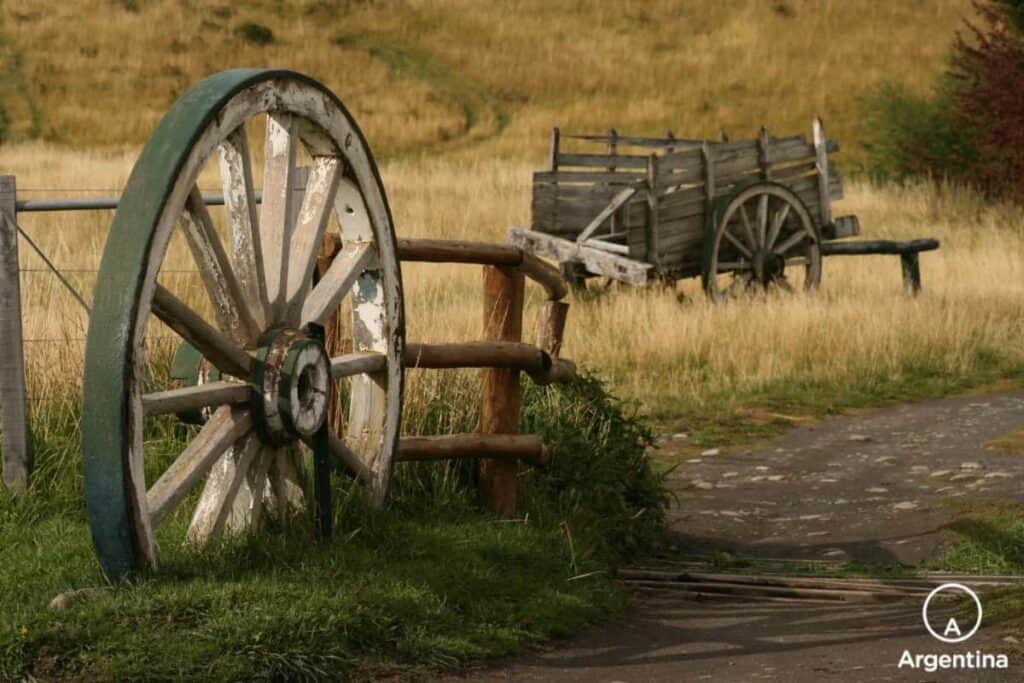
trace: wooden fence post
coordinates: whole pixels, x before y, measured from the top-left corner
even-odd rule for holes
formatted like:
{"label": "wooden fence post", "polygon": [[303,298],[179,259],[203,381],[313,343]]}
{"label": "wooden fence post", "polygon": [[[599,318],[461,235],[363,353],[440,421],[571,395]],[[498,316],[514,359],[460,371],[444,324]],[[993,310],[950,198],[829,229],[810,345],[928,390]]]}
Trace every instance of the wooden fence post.
{"label": "wooden fence post", "polygon": [[16,185],[14,176],[0,176],[0,415],[3,431],[2,448],[3,482],[16,497],[26,494],[31,466],[31,455],[28,433],[19,275],[18,238],[16,215]]}
{"label": "wooden fence post", "polygon": [[569,304],[561,301],[548,300],[544,303],[537,320],[537,326],[535,332],[537,347],[557,359],[561,350]]}
{"label": "wooden fence post", "polygon": [[[493,266],[483,266],[484,299],[484,341],[520,342],[522,337],[522,321],[525,277],[519,269]],[[484,370],[480,432],[484,434],[517,434],[520,411],[519,370],[494,368]],[[517,491],[518,461],[482,459],[480,465],[479,491],[484,503],[502,519],[510,518],[515,514]]]}

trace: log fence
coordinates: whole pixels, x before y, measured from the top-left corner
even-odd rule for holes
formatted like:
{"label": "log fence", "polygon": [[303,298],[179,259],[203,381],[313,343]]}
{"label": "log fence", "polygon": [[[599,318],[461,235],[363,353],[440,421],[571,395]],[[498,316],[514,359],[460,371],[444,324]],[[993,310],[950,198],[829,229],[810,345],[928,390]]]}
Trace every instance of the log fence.
{"label": "log fence", "polygon": [[[566,285],[557,269],[516,247],[498,244],[424,239],[399,239],[398,252],[401,261],[480,265],[483,271],[483,340],[441,344],[407,343],[404,362],[409,369],[482,368],[483,386],[480,429],[477,433],[403,437],[399,443],[398,460],[413,462],[469,458],[479,459],[481,499],[502,518],[514,515],[520,461],[539,467],[549,463],[549,453],[540,436],[517,433],[520,413],[519,376],[525,374],[538,384],[570,381],[575,375],[575,364],[560,357],[568,309]],[[77,338],[26,339],[23,333],[20,276],[27,272],[52,272],[88,311],[88,304],[63,273],[94,274],[96,269],[59,269],[33,241],[30,245],[44,261],[46,268],[23,268],[19,262],[18,241],[30,239],[18,224],[18,213],[117,209],[118,197],[79,199],[17,199],[14,176],[0,176],[0,349],[0,426],[4,485],[15,497],[26,494],[32,465],[24,345],[33,342],[64,343],[85,340]],[[536,282],[546,293],[534,326],[535,345],[523,342],[523,305],[526,280]],[[324,273],[341,250],[340,240],[331,234],[321,247],[316,273]],[[203,194],[207,205],[223,205],[222,195]],[[324,332],[329,344],[336,334],[337,321],[331,321]],[[373,361],[354,354],[344,362],[355,364]],[[340,407],[332,403],[330,420],[340,420]],[[197,274],[195,270],[179,272]]]}

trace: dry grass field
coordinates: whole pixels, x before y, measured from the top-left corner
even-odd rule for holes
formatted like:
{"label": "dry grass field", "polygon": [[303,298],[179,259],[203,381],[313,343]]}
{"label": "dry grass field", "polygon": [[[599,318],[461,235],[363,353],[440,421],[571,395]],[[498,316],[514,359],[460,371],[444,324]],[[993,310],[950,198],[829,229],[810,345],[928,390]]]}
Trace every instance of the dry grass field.
{"label": "dry grass field", "polygon": [[[21,103],[8,86],[2,102],[11,119],[0,157],[4,171],[15,173],[24,196],[90,195],[60,190],[116,190],[125,182],[138,146],[174,97],[208,72],[238,64],[280,65],[310,72],[337,90],[354,112],[383,161],[384,176],[400,235],[502,241],[509,224],[529,224],[529,175],[543,163],[549,127],[655,133],[670,128],[680,135],[714,135],[721,126],[739,137],[764,122],[780,133],[805,132],[812,114],[821,113],[844,146],[839,164],[852,171],[858,162],[855,98],[883,78],[925,88],[970,3],[945,0],[923,4],[858,2],[656,2],[621,11],[603,3],[350,2],[242,3],[96,2],[40,8],[34,3],[11,1],[3,9],[5,49],[29,87]],[[859,214],[866,237],[939,237],[944,247],[921,257],[925,294],[915,301],[902,296],[895,256],[827,259],[821,292],[716,306],[706,303],[692,281],[671,292],[616,288],[573,304],[566,353],[608,379],[618,394],[639,401],[649,414],[668,416],[676,409],[760,400],[775,390],[792,399],[808,386],[885,394],[884,385],[915,393],[906,383],[924,379],[964,380],[1024,362],[1021,328],[1023,215],[1010,207],[991,207],[954,188],[878,188],[854,181],[836,212]],[[474,267],[406,267],[405,276],[410,340],[473,339],[480,332],[480,274]],[[89,270],[98,264],[109,213],[26,215],[22,224],[63,268]],[[79,338],[84,330],[80,312],[47,273],[26,273],[27,336],[32,339]],[[36,396],[78,382],[78,349],[39,342],[28,347]],[[272,29],[273,41],[260,45],[243,38],[239,27],[250,21]],[[39,112],[36,129],[51,142],[16,142],[27,134],[25,101]],[[71,272],[71,277],[87,291],[94,275]],[[24,245],[26,267],[42,267]]]}

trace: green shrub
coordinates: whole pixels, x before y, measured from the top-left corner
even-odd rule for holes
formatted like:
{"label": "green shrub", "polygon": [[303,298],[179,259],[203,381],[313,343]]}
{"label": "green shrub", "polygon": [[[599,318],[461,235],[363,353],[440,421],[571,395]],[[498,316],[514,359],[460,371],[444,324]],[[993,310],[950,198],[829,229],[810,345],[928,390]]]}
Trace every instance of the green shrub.
{"label": "green shrub", "polygon": [[235,30],[236,34],[247,42],[258,45],[266,45],[274,42],[274,35],[271,29],[263,25],[256,23],[249,22],[239,25]]}

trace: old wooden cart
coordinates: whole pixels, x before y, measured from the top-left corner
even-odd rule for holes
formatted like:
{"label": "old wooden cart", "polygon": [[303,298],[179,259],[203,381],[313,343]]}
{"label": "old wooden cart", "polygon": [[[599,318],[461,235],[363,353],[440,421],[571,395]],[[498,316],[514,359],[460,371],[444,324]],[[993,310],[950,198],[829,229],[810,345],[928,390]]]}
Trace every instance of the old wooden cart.
{"label": "old wooden cart", "polygon": [[[637,285],[701,276],[706,293],[716,300],[758,289],[812,289],[820,282],[824,254],[899,253],[906,283],[915,294],[920,288],[917,252],[938,248],[938,242],[930,239],[907,242],[832,242],[860,233],[856,216],[832,216],[831,202],[843,196],[842,179],[827,155],[838,150],[837,142],[826,139],[821,121],[814,120],[812,141],[802,136],[774,138],[764,128],[757,139],[736,142],[620,136],[613,130],[606,135],[561,135],[557,127],[552,133],[551,170],[534,173],[531,229],[511,228],[510,242],[533,253],[558,261],[566,278],[578,284],[589,276],[603,276]],[[566,152],[562,144],[569,143],[578,149]]]}

